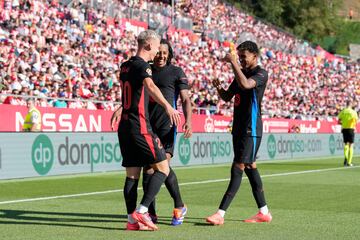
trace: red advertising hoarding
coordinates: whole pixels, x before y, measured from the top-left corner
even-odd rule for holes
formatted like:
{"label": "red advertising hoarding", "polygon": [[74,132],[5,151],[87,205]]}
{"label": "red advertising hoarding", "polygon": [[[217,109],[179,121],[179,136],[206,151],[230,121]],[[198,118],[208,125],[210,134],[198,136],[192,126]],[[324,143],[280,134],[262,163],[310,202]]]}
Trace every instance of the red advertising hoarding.
{"label": "red advertising hoarding", "polygon": [[[110,120],[112,112],[108,111],[98,110],[72,109],[50,108],[42,108],[38,108],[42,115],[42,131],[46,131],[50,132],[54,131],[67,132],[65,131],[78,132],[91,132],[110,131]],[[2,124],[0,124],[0,132],[9,131],[11,132],[16,131],[21,131],[24,120],[28,110],[27,107],[21,106],[16,106],[5,104],[0,104],[0,115],[2,120]]]}
{"label": "red advertising hoarding", "polygon": [[[99,110],[73,109],[47,108],[38,108],[42,115],[42,131],[53,132],[51,131],[68,132],[102,132],[111,131],[110,121],[112,113],[111,111]],[[263,127],[264,133],[287,133],[294,125],[299,128],[301,133],[337,133],[341,131],[341,126],[335,121],[309,121],[286,119],[263,119]],[[25,106],[17,106],[5,104],[0,104],[0,115],[2,122],[0,125],[0,132],[14,132],[21,131],[25,116],[28,110]],[[193,124],[193,132],[228,132],[230,128],[232,118],[230,117],[213,115],[209,116],[205,115],[193,114],[192,122]],[[357,132],[360,132],[360,123],[357,126]],[[185,121],[182,118],[182,123]],[[181,126],[178,130],[181,131]]]}

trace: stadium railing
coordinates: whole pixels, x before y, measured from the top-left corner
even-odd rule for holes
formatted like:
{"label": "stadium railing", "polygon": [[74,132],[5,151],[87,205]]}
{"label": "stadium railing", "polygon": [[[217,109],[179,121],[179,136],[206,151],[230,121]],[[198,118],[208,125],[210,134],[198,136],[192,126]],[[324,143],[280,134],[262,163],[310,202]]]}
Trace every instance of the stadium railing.
{"label": "stadium railing", "polygon": [[[95,103],[105,103],[107,104],[111,101],[105,101],[89,99],[79,98],[66,98],[50,97],[36,96],[28,95],[24,95],[6,94],[0,93],[0,99],[8,97],[21,98],[25,100],[30,99],[42,100],[43,99],[50,101],[57,101],[74,102],[78,102],[78,101],[86,103],[88,102]],[[110,102],[114,104],[114,106],[120,106],[121,104],[121,102],[112,101]],[[4,104],[4,103],[0,101],[0,104]]]}

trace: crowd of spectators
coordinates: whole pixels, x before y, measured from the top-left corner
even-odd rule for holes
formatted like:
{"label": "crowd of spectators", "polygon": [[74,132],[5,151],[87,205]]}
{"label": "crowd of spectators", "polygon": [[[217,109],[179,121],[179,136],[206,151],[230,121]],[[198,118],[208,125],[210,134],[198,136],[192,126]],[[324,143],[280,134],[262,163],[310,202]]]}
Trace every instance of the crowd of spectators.
{"label": "crowd of spectators", "polygon": [[[91,9],[84,9],[79,5],[75,5],[71,8],[64,7],[53,1],[49,2],[33,1],[19,1],[17,5],[13,5],[11,11],[2,11],[0,18],[1,25],[0,30],[0,75],[2,87],[1,93],[47,97],[53,97],[52,101],[38,100],[37,104],[44,107],[50,106],[76,108],[99,109],[114,110],[114,102],[120,102],[119,82],[117,78],[119,73],[118,68],[122,61],[135,53],[136,41],[133,33],[125,31],[117,25],[109,25],[106,17],[102,11],[95,11]],[[24,105],[24,100],[16,97],[2,97],[2,102],[17,105]],[[65,99],[72,99],[72,101],[58,103],[58,98]],[[90,101],[78,101],[85,98]]]}
{"label": "crowd of spectators", "polygon": [[[177,63],[185,69],[187,74],[192,81],[192,98],[196,106],[208,108],[210,112],[221,114],[232,114],[232,104],[226,103],[218,99],[217,95],[210,84],[212,76],[219,76],[226,86],[234,79],[229,66],[217,61],[221,54],[221,48],[228,50],[229,46],[224,44],[231,42],[236,44],[247,39],[251,35],[250,39],[258,42],[261,47],[261,55],[260,64],[269,71],[269,80],[263,103],[263,112],[270,117],[281,117],[302,119],[307,118],[319,118],[332,119],[345,104],[347,99],[353,99],[357,110],[360,111],[360,65],[356,63],[351,63],[339,58],[327,59],[314,49],[288,34],[271,27],[236,9],[230,5],[216,1],[212,1],[208,10],[208,1],[189,1],[184,13],[192,17],[199,27],[207,31],[211,29],[221,29],[225,36],[226,41],[220,46],[218,42],[205,37],[194,43],[180,34],[171,35],[171,41],[177,43]],[[236,39],[243,34],[246,39]],[[274,48],[280,44],[283,48]],[[305,51],[299,51],[299,45]],[[267,46],[266,42],[271,44]]]}
{"label": "crowd of spectators", "polygon": [[[27,95],[41,97],[50,97],[51,99],[39,98],[35,104],[45,107],[61,107],[114,110],[121,97],[118,69],[121,63],[136,53],[136,33],[127,30],[120,20],[111,21],[103,10],[95,10],[76,3],[69,7],[64,6],[55,1],[34,1],[18,0],[12,2],[12,9],[2,11],[0,15],[0,84],[1,94]],[[220,77],[225,87],[232,81],[233,75],[229,65],[219,61],[223,53],[239,42],[249,38],[259,43],[261,50],[260,64],[269,71],[269,80],[263,103],[263,112],[270,117],[302,118],[306,116],[315,117],[334,117],[348,98],[356,100],[358,104],[356,109],[360,111],[360,64],[347,62],[343,59],[331,61],[315,54],[315,50],[308,46],[300,55],[297,47],[301,41],[253,18],[220,1],[211,1],[210,8],[206,5],[208,1],[191,1],[176,10],[176,14],[191,17],[196,25],[203,33],[197,35],[182,31],[172,31],[167,34],[175,51],[175,63],[183,68],[189,80],[194,112],[227,115],[232,114],[232,104],[220,101],[211,84],[212,77]],[[120,1],[118,6],[121,11],[128,7],[133,7],[146,10],[148,1]],[[17,105],[26,105],[22,97],[0,95],[0,102]],[[221,29],[225,41],[221,42],[205,34],[213,29]],[[164,9],[163,14],[168,14],[172,11],[167,4],[155,2]]]}

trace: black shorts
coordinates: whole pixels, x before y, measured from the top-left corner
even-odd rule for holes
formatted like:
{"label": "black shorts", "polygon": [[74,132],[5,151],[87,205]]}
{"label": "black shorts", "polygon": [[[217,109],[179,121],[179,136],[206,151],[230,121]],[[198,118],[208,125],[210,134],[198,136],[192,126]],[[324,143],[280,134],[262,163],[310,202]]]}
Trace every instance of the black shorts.
{"label": "black shorts", "polygon": [[343,139],[344,143],[354,143],[354,135],[355,137],[354,129],[342,129]]}
{"label": "black shorts", "polygon": [[168,153],[173,157],[174,150],[176,138],[177,133],[176,132],[176,128],[174,127],[165,129],[158,130],[154,130],[154,131],[160,139],[160,140],[164,147],[166,153]]}
{"label": "black shorts", "polygon": [[233,142],[234,158],[234,162],[239,163],[245,163],[250,164],[256,161],[256,157],[261,141],[261,137],[242,136],[234,135],[233,136]]}
{"label": "black shorts", "polygon": [[166,154],[164,149],[159,138],[153,133],[145,134],[118,133],[118,137],[121,151],[123,159],[122,166],[125,167],[143,167],[152,164],[160,162],[166,159]]}

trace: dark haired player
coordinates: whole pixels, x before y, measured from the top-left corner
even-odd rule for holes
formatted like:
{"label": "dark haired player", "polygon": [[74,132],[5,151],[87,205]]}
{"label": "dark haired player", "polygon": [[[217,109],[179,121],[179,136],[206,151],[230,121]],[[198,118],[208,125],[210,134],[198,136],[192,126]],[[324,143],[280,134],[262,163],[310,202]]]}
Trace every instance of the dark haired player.
{"label": "dark haired player", "polygon": [[[152,66],[153,74],[153,81],[160,90],[169,104],[176,108],[177,99],[180,94],[180,97],[185,117],[185,122],[182,128],[184,132],[184,138],[190,138],[192,134],[192,130],[191,115],[192,117],[191,102],[188,93],[188,89],[189,89],[187,77],[181,68],[173,65],[171,61],[173,57],[173,51],[170,44],[166,39],[161,39],[159,51],[155,58]],[[156,133],[164,147],[168,162],[173,155],[176,137],[177,127],[176,125],[171,126],[170,118],[166,113],[164,108],[155,102],[150,100],[149,107],[150,121],[152,129]],[[175,226],[183,223],[184,217],[187,212],[187,208],[184,204],[181,197],[177,178],[175,173],[170,167],[170,172],[165,182],[165,184],[170,194],[174,201],[174,209],[171,224]],[[154,170],[148,168],[143,171],[143,182],[144,190],[147,191],[147,184]],[[155,201],[149,207],[149,213],[155,223],[157,219],[155,208]]]}
{"label": "dark haired player", "polygon": [[248,178],[252,188],[253,195],[257,204],[259,211],[256,215],[243,221],[248,222],[269,222],[273,219],[266,204],[261,177],[255,164],[256,155],[260,145],[262,134],[261,103],[267,83],[268,77],[267,71],[261,68],[258,64],[259,51],[256,43],[250,41],[246,41],[237,46],[237,52],[241,65],[238,64],[237,54],[228,53],[225,57],[224,60],[230,63],[233,69],[235,79],[231,84],[227,91],[223,89],[218,79],[213,80],[213,84],[217,89],[220,96],[224,101],[230,101],[235,95],[234,106],[233,127],[232,131],[233,139],[234,158],[231,170],[231,178],[227,189],[220,204],[218,211],[214,214],[205,219],[206,221],[214,225],[222,225],[224,222],[224,215],[240,186],[242,177],[244,171]]}

